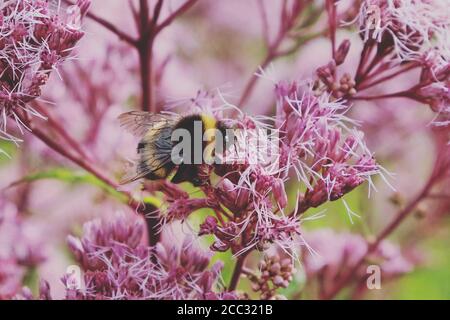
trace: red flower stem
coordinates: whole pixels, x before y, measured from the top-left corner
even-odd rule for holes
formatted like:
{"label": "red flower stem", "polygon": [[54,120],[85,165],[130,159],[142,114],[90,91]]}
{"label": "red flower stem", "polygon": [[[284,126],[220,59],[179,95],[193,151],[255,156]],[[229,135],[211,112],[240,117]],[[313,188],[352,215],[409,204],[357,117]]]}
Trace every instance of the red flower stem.
{"label": "red flower stem", "polygon": [[371,71],[364,75],[364,79],[361,81],[365,81],[368,79],[373,78],[378,75],[382,73],[391,69],[392,69],[391,62],[392,61],[384,61],[386,62],[381,61],[377,64],[376,68],[372,69]]}
{"label": "red flower stem", "polygon": [[228,220],[232,220],[232,217],[221,208],[220,205],[216,205],[218,206],[214,206],[211,208],[215,211],[214,212],[222,225],[223,227],[225,224],[225,220],[224,222],[223,216],[227,218]]}
{"label": "red flower stem", "polygon": [[258,278],[257,274],[252,270],[246,267],[243,267],[242,270],[242,274],[249,276],[249,277]]}
{"label": "red flower stem", "polygon": [[188,0],[168,17],[160,24],[155,27],[153,34],[155,36],[174,21],[174,19],[183,14],[193,6],[198,0]]}
{"label": "red flower stem", "polygon": [[381,232],[376,238],[376,240],[370,244],[366,253],[355,265],[355,266],[348,271],[334,287],[333,287],[321,297],[324,299],[331,299],[337,295],[340,291],[347,283],[353,279],[359,268],[363,265],[366,260],[367,256],[375,251],[383,240],[391,234],[400,224],[405,218],[411,214],[416,207],[423,199],[427,197],[428,193],[432,186],[436,181],[437,181],[433,172],[428,181],[419,193],[401,210],[397,213],[395,217]]}
{"label": "red flower stem", "polygon": [[365,79],[376,66],[383,61],[383,60],[391,50],[386,51],[388,52],[381,52],[383,53],[377,52],[370,63],[367,67],[363,72],[361,79],[361,80]]}
{"label": "red flower stem", "polygon": [[335,60],[336,52],[336,24],[337,20],[336,13],[336,8],[335,1],[333,0],[326,0],[326,9],[328,16],[329,33],[331,44],[332,56],[333,60]]}
{"label": "red flower stem", "polygon": [[[392,52],[392,48],[381,52],[378,49],[375,55],[372,59],[367,67],[364,65],[369,61],[361,61],[370,58],[370,52],[377,46],[369,44],[370,48],[366,52],[366,46],[369,42],[364,45],[363,51],[361,55],[361,59],[355,76],[356,88],[358,91],[359,86],[363,83],[369,79],[374,77],[380,74],[388,69],[389,65],[388,63],[382,63],[384,58],[388,56]],[[375,71],[371,73],[376,66],[380,65]]]}
{"label": "red flower stem", "polygon": [[[149,7],[148,0],[139,0],[140,7],[138,15],[133,12],[136,19],[139,30],[139,38],[135,39],[120,30],[110,22],[88,11],[86,16],[101,25],[138,50],[140,66],[141,84],[142,97],[141,98],[141,109],[147,111],[153,112],[157,111],[153,102],[152,85],[152,52],[154,39],[159,32],[172,23],[174,19],[185,12],[195,4],[199,0],[188,0],[160,24],[156,25],[159,17],[164,0],[160,0],[156,3],[151,21],[149,15]],[[73,5],[73,2],[69,0],[63,0],[68,4]]]}
{"label": "red flower stem", "polygon": [[[279,52],[280,47],[291,28],[293,28],[295,19],[300,15],[303,10],[301,8],[295,17],[289,17],[288,14],[287,3],[285,0],[281,13],[281,19],[282,25],[281,25],[275,40],[272,44],[268,44],[267,52],[265,57],[246,84],[243,91],[238,103],[238,106],[241,106],[245,104],[249,98],[255,86],[258,79],[257,74],[260,69],[265,69],[269,64],[273,60],[286,54],[283,52]],[[263,37],[266,38],[268,37],[267,31],[263,21]],[[262,10],[263,19],[265,18],[265,12],[263,6],[261,10]]]}
{"label": "red flower stem", "polygon": [[357,69],[356,73],[355,74],[355,80],[357,84],[362,81],[362,71],[367,61],[368,56],[369,56],[373,46],[370,41],[365,43],[364,43]]}
{"label": "red flower stem", "polygon": [[419,66],[418,64],[412,64],[410,65],[405,66],[407,67],[402,68],[395,72],[380,78],[368,83],[364,84],[364,82],[368,80],[370,80],[370,78],[364,79],[366,80],[362,82],[360,84],[357,88],[358,91],[360,91],[374,86],[391,79],[403,73],[411,70]]}
{"label": "red flower stem", "polygon": [[[132,37],[118,29],[118,28],[111,23],[104,19],[88,11],[85,16],[96,22],[119,37],[122,40],[128,43],[133,46],[137,45],[136,44],[136,40],[132,38]],[[64,2],[70,5],[74,5],[73,1],[68,0],[64,0]]]}
{"label": "red flower stem", "polygon": [[236,289],[240,279],[241,274],[243,270],[245,261],[248,254],[248,252],[245,252],[240,255],[237,258],[236,264],[234,269],[230,283],[228,290],[230,291],[234,291]]}
{"label": "red flower stem", "polygon": [[259,11],[261,16],[262,22],[262,30],[263,38],[266,44],[269,43],[269,26],[267,14],[264,4],[263,0],[258,0],[257,3]]}
{"label": "red flower stem", "polygon": [[139,25],[139,39],[137,44],[137,48],[139,56],[141,83],[141,109],[145,111],[154,111],[154,105],[152,102],[153,95],[152,94],[152,62],[151,64],[152,57],[153,37],[152,31],[150,28],[149,9],[147,0],[140,0]]}
{"label": "red flower stem", "polygon": [[148,0],[139,0],[139,16],[140,36],[142,37],[143,34],[150,31],[148,27],[149,27],[150,23],[149,18],[149,9]]}
{"label": "red flower stem", "polygon": [[152,64],[153,52],[153,46],[155,38],[159,32],[169,25],[177,17],[182,14],[195,4],[198,0],[188,0],[160,24],[156,25],[161,12],[163,1],[159,0],[154,7],[153,14],[150,22],[148,0],[140,0],[139,2],[140,6],[138,19],[139,35],[139,39],[136,44],[136,47],[138,51],[140,66],[141,86],[141,109],[145,111],[154,112],[158,111],[154,102],[153,87],[153,68]]}
{"label": "red flower stem", "polygon": [[60,145],[49,137],[40,129],[30,124],[33,134],[37,137],[48,146],[55,151],[64,157],[70,160],[81,167],[87,171],[91,173],[104,182],[112,187],[117,188],[120,186],[113,181],[89,163],[83,159],[76,156],[67,151],[66,148]]}
{"label": "red flower stem", "polygon": [[33,105],[36,110],[47,118],[47,121],[51,128],[55,130],[77,153],[82,157],[86,159],[91,160],[91,159],[81,145],[71,136],[69,134],[63,126],[59,122],[59,121],[54,118],[42,105],[35,101]]}
{"label": "red flower stem", "polygon": [[360,300],[363,296],[367,290],[367,286],[364,280],[364,279],[359,283],[358,283],[354,289],[352,294],[351,295],[351,300]]}
{"label": "red flower stem", "polygon": [[120,30],[112,24],[106,20],[95,15],[95,14],[88,12],[86,16],[104,27],[110,31],[115,34],[122,40],[128,43],[133,46],[137,45],[136,44],[136,40],[132,38],[132,37],[125,33]]}
{"label": "red flower stem", "polygon": [[[153,51],[153,46],[157,31],[157,27],[156,25],[163,5],[163,1],[159,0],[156,4],[150,21],[148,0],[139,0],[139,13],[135,15],[139,31],[139,39],[136,44],[136,48],[138,51],[140,65],[141,87],[141,109],[145,111],[156,112],[156,105],[153,100],[154,99],[153,90],[153,69],[152,65]],[[158,227],[160,223],[160,218],[153,215],[146,218],[147,232],[150,246],[156,245],[160,239],[160,234],[158,231]],[[143,211],[148,211],[145,207]]]}
{"label": "red flower stem", "polygon": [[222,226],[226,225],[225,224],[225,222],[222,216],[220,211],[218,210],[214,210],[214,212],[219,221]]}
{"label": "red flower stem", "polygon": [[158,0],[158,1],[155,6],[154,9],[152,17],[152,27],[155,27],[157,24],[158,19],[160,15],[163,3],[163,0]]}
{"label": "red flower stem", "polygon": [[251,77],[247,83],[239,100],[238,106],[242,106],[246,103],[250,96],[257,82],[258,78],[259,77],[255,74],[257,73],[259,69],[264,69],[268,66],[271,61],[278,57],[277,53],[273,49],[269,49],[269,50],[266,56],[259,66],[258,69],[256,69]]}
{"label": "red flower stem", "polygon": [[450,194],[431,194],[427,197],[430,199],[448,199],[450,198]]}
{"label": "red flower stem", "polygon": [[380,95],[372,96],[354,96],[347,98],[350,100],[374,100],[390,98],[401,97],[406,97],[410,98],[410,90],[405,90],[407,91],[401,91],[393,93]]}

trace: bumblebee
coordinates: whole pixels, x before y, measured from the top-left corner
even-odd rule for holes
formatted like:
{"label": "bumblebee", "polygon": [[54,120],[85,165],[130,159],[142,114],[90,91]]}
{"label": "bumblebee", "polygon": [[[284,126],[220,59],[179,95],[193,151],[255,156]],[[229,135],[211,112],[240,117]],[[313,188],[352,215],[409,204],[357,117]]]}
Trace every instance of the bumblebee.
{"label": "bumblebee", "polygon": [[[175,172],[170,181],[174,183],[191,182],[195,187],[206,183],[202,173],[203,158],[199,164],[198,159],[199,152],[202,157],[206,149],[215,150],[218,142],[224,143],[224,139],[228,140],[227,135],[228,127],[223,121],[217,120],[214,116],[201,113],[182,115],[168,113],[158,114],[136,111],[131,111],[119,116],[120,125],[135,135],[141,138],[137,146],[138,160],[135,170],[130,176],[124,178],[121,183],[126,184],[139,179],[156,180],[167,178]],[[179,158],[175,159],[173,152],[179,142],[173,140],[173,135],[179,128],[189,135],[188,141],[182,141],[191,147],[188,154],[185,149],[179,154]],[[216,139],[215,133],[221,133],[221,139]]]}

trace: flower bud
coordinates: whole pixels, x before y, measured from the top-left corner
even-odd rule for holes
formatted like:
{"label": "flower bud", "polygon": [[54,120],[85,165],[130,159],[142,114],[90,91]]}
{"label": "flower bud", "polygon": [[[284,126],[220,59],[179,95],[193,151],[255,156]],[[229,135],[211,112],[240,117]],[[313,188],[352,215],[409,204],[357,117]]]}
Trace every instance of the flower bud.
{"label": "flower bud", "polygon": [[335,77],[336,65],[335,61],[330,61],[327,65],[317,68],[316,73],[319,78],[322,82],[328,86],[332,86],[333,82],[334,84]]}
{"label": "flower bud", "polygon": [[283,287],[285,282],[282,276],[278,275],[274,277],[273,281],[274,285],[278,286],[279,287]]}
{"label": "flower bud", "polygon": [[217,227],[217,219],[211,216],[207,216],[205,220],[200,226],[200,229],[198,235],[200,236],[212,234],[214,233]]}
{"label": "flower bud", "polygon": [[288,202],[288,198],[285,190],[283,181],[281,179],[277,179],[274,184],[273,189],[274,197],[276,201],[280,208],[285,208]]}
{"label": "flower bud", "polygon": [[348,39],[345,39],[340,45],[337,50],[335,56],[335,62],[337,66],[341,65],[345,60],[349,51],[351,43],[350,42]]}
{"label": "flower bud", "polygon": [[39,296],[41,300],[51,300],[50,287],[49,283],[46,281],[41,279],[40,281],[39,288]]}

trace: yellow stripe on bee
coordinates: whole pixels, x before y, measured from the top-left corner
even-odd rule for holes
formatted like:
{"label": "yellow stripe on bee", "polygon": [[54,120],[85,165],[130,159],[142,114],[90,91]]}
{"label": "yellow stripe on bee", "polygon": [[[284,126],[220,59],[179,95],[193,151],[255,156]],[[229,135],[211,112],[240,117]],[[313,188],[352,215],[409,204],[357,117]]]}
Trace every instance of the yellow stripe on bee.
{"label": "yellow stripe on bee", "polygon": [[214,152],[215,150],[213,141],[214,142],[216,137],[217,123],[216,119],[210,116],[205,115],[201,115],[202,123],[203,121],[204,131],[204,139],[207,141],[208,145],[207,145],[205,150],[204,151],[204,159],[206,163],[212,163],[214,159]]}
{"label": "yellow stripe on bee", "polygon": [[210,129],[216,129],[216,126],[217,122],[215,118],[207,115],[201,115],[201,117],[203,124],[205,128],[203,129],[206,131]]}
{"label": "yellow stripe on bee", "polygon": [[201,115],[202,122],[204,127],[204,133],[205,131],[204,137],[206,140],[207,141],[211,141],[215,138],[215,134],[217,123],[216,119],[210,116],[205,115]]}

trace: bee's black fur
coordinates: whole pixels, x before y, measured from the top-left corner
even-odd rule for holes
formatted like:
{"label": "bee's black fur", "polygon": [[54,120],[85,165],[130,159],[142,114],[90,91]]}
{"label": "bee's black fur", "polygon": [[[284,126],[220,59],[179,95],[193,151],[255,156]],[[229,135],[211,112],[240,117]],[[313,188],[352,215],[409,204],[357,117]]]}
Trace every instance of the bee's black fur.
{"label": "bee's black fur", "polygon": [[[138,152],[141,156],[141,161],[138,168],[138,172],[150,172],[145,175],[145,179],[154,180],[165,178],[176,168],[177,171],[171,180],[173,183],[190,182],[196,186],[201,185],[201,178],[199,178],[199,164],[194,164],[194,150],[196,149],[191,150],[191,159],[190,163],[182,163],[177,166],[173,163],[171,156],[174,145],[180,141],[172,142],[172,134],[175,129],[184,129],[188,131],[191,138],[190,145],[193,149],[198,139],[195,134],[195,122],[198,121],[202,123],[202,139],[201,148],[203,157],[203,151],[208,143],[203,141],[207,118],[198,113],[180,118],[175,124],[164,125],[157,129],[148,133],[139,143],[137,147]],[[214,120],[208,124],[214,123],[215,128],[219,130],[225,138],[227,126],[223,122]]]}

